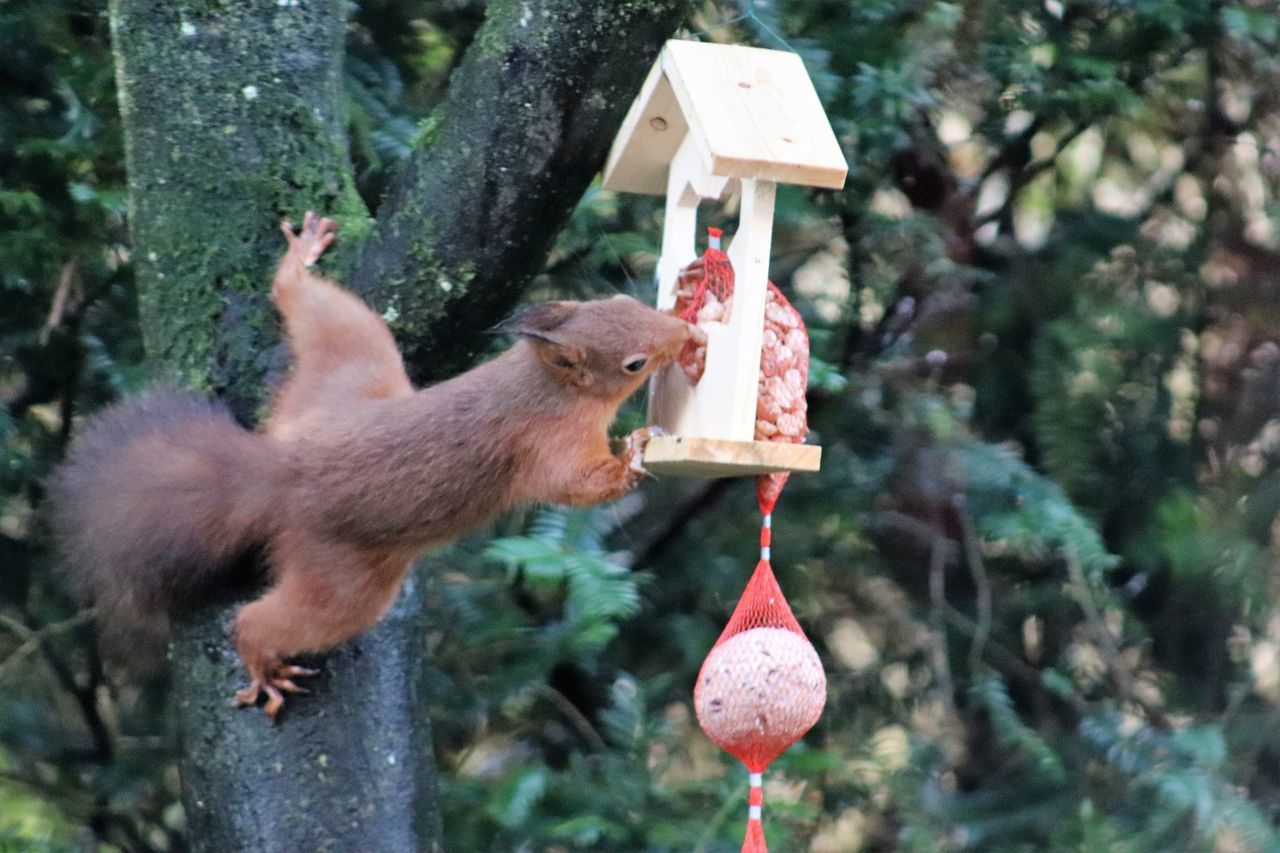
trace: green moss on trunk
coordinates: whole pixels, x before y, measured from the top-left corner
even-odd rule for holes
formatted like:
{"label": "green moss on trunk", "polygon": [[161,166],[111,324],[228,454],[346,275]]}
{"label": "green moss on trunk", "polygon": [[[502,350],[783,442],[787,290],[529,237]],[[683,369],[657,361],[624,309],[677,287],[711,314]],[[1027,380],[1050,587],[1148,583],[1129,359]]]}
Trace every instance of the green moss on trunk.
{"label": "green moss on trunk", "polygon": [[267,354],[278,339],[276,319],[268,299],[270,275],[284,245],[276,227],[283,215],[298,217],[310,206],[342,218],[344,246],[337,259],[349,265],[360,238],[371,225],[353,183],[340,109],[344,18],[341,0],[292,4],[268,0],[232,3],[113,0],[110,10],[129,171],[130,221],[138,273],[141,315],[148,353],[179,384],[219,393],[246,417],[262,395],[262,377],[273,365]]}

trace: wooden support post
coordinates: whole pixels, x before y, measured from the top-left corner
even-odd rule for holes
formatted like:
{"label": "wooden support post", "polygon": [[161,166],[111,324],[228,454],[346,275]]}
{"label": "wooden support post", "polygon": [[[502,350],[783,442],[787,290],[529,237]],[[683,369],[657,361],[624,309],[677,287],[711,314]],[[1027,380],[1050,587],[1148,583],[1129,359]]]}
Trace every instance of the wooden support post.
{"label": "wooden support post", "polygon": [[[658,286],[657,307],[666,311],[675,305],[679,271],[696,258],[697,207],[705,199],[717,199],[728,190],[729,179],[710,176],[692,134],[686,134],[672,162],[669,174],[662,251],[658,265]],[[649,422],[660,426],[671,434],[694,436],[715,435],[722,426],[709,409],[704,409],[698,397],[699,390],[709,386],[708,378],[693,386],[678,365],[672,365],[654,377],[650,385]],[[708,374],[711,368],[713,352],[719,353],[720,361],[731,355],[724,342],[724,326],[711,323],[708,329]]]}
{"label": "wooden support post", "polygon": [[776,184],[765,180],[742,179],[738,229],[727,252],[735,273],[734,302],[724,344],[732,348],[729,361],[712,377],[709,356],[707,376],[720,391],[717,400],[706,400],[713,405],[723,406],[727,423],[713,435],[740,441],[754,441],[758,392]]}

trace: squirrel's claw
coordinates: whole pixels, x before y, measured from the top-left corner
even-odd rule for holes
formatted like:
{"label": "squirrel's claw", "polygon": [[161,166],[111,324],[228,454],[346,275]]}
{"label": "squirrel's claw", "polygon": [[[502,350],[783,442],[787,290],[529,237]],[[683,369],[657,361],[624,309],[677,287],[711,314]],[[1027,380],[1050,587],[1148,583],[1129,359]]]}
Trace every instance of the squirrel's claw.
{"label": "squirrel's claw", "polygon": [[285,702],[285,694],[306,694],[310,691],[294,682],[293,678],[312,676],[318,674],[318,670],[292,665],[279,665],[269,677],[253,677],[248,686],[236,692],[235,701],[238,707],[244,707],[256,705],[261,694],[265,693],[268,697],[263,709],[267,716],[274,722]]}
{"label": "squirrel's claw", "polygon": [[239,707],[251,706],[256,704],[262,688],[262,683],[260,679],[254,678],[248,686],[240,690],[235,693],[235,704]]}
{"label": "squirrel's claw", "polygon": [[309,677],[319,674],[319,670],[295,665],[282,665],[277,670],[277,675],[288,678],[299,677]]}
{"label": "squirrel's claw", "polygon": [[275,722],[278,714],[284,703],[284,697],[280,690],[271,684],[268,684],[263,686],[263,691],[267,694],[268,700],[264,706],[264,712],[272,722]]}
{"label": "squirrel's claw", "polygon": [[294,694],[309,694],[309,690],[300,686],[288,678],[279,678],[272,683],[281,690],[287,693]]}
{"label": "squirrel's claw", "polygon": [[654,476],[643,465],[644,450],[650,439],[667,434],[666,430],[659,426],[648,426],[633,431],[626,437],[624,456],[627,460],[629,469],[639,476]]}
{"label": "squirrel's claw", "polygon": [[699,257],[679,271],[677,278],[678,283],[682,286],[686,284],[692,285],[705,278],[705,262],[703,258]]}

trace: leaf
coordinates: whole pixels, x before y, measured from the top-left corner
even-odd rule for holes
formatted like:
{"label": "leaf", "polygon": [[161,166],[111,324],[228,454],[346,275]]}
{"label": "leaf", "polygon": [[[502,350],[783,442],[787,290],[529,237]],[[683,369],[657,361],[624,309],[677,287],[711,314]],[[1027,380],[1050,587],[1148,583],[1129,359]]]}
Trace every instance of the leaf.
{"label": "leaf", "polygon": [[610,688],[611,705],[600,714],[600,721],[605,734],[611,743],[629,749],[643,746],[644,705],[639,686],[632,677],[622,677],[614,681]]}
{"label": "leaf", "polygon": [[1004,553],[1035,561],[1073,552],[1092,579],[1097,579],[1119,560],[1107,551],[1096,529],[1075,507],[1056,483],[1035,471],[1006,447],[992,444],[975,444],[954,450],[956,465],[955,480],[964,488],[979,531],[983,538]]}
{"label": "leaf", "polygon": [[563,645],[572,657],[587,653],[609,642],[617,633],[617,624],[640,610],[639,578],[604,552],[604,538],[614,525],[612,514],[605,507],[587,509],[551,508],[539,512],[529,524],[529,534],[493,540],[484,550],[485,557],[505,563],[510,581],[519,580],[539,588],[564,587],[564,615],[569,636]]}
{"label": "leaf", "polygon": [[526,822],[532,810],[545,794],[548,787],[549,773],[544,767],[527,767],[507,778],[503,785],[494,793],[486,807],[486,812],[505,828],[513,828]]}
{"label": "leaf", "polygon": [[1003,680],[997,676],[988,674],[975,680],[971,688],[971,695],[987,712],[993,729],[1002,744],[1020,749],[1034,760],[1037,771],[1053,782],[1063,782],[1066,775],[1064,765],[1055,750],[1037,733],[1023,722],[1016,712]]}
{"label": "leaf", "polygon": [[595,848],[604,841],[624,841],[628,834],[626,827],[615,821],[596,815],[583,815],[555,823],[548,828],[548,834],[553,838],[571,841],[580,847]]}

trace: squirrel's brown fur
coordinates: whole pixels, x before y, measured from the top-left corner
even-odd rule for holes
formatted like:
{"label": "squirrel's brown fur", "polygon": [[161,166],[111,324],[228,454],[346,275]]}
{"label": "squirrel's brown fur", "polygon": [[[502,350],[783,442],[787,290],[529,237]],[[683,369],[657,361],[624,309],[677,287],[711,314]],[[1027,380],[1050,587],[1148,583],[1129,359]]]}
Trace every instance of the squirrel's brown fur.
{"label": "squirrel's brown fur", "polygon": [[78,438],[51,484],[54,529],[68,567],[107,621],[167,608],[208,588],[250,547],[263,547],[273,583],[263,596],[239,609],[234,640],[252,679],[240,700],[252,703],[265,690],[273,717],[303,669],[284,663],[292,655],[325,650],[370,628],[392,604],[412,559],[425,549],[456,538],[516,504],[539,501],[582,505],[616,498],[633,487],[642,473],[636,458],[646,433],[633,434],[622,456],[611,453],[606,432],[619,406],[656,368],[670,363],[696,329],[625,296],[591,302],[552,302],[528,308],[503,326],[521,339],[506,353],[457,377],[416,392],[411,388],[387,325],[356,296],[307,270],[333,238],[334,223],[308,216],[300,236],[284,226],[289,245],[272,288],[293,353],[294,367],[275,401],[264,433],[244,431],[220,407],[187,395],[159,391],[125,401],[96,418]]}

